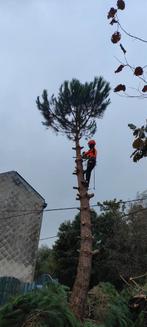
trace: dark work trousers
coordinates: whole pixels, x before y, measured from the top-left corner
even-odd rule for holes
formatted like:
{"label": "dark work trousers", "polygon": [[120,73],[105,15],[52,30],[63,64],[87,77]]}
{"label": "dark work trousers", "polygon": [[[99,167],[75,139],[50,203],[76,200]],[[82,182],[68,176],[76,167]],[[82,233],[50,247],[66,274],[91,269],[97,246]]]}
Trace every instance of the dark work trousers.
{"label": "dark work trousers", "polygon": [[93,170],[96,164],[96,159],[94,158],[90,158],[89,160],[88,158],[86,173],[85,171],[86,175],[86,179],[87,185],[89,188],[90,179],[92,170]]}

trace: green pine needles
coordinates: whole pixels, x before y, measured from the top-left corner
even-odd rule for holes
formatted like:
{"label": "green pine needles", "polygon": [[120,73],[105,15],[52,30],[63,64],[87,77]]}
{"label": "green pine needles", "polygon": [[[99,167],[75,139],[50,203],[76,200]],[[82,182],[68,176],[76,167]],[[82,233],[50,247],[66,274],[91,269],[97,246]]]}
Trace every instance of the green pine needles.
{"label": "green pine needles", "polygon": [[67,297],[66,293],[65,288],[59,285],[55,284],[51,284],[40,290],[34,291],[25,295],[20,296],[13,300],[0,309],[0,326],[3,327],[79,327],[79,322],[78,322],[69,308],[67,301]]}
{"label": "green pine needles", "polygon": [[0,309],[0,327],[117,327],[142,327],[144,324],[144,316],[142,312],[138,315],[137,319],[134,320],[128,307],[128,301],[131,295],[129,292],[126,297],[123,290],[123,292],[119,294],[113,285],[109,283],[101,283],[96,286],[89,292],[87,304],[87,314],[85,322],[79,322],[75,317],[71,311],[68,304],[68,289],[58,284],[50,284],[42,289],[31,292],[25,295],[18,296],[10,301]]}
{"label": "green pine needles", "polygon": [[96,131],[96,118],[102,118],[105,110],[110,102],[109,96],[110,88],[109,83],[105,81],[102,77],[95,77],[93,81],[89,83],[87,82],[83,84],[77,79],[74,79],[70,82],[66,81],[61,85],[57,98],[53,94],[49,100],[48,95],[46,90],[43,91],[42,98],[42,103],[38,96],[36,101],[38,109],[40,110],[44,118],[43,124],[48,127],[52,128],[56,133],[61,133],[65,134],[68,138],[75,141],[75,137],[78,135],[79,140],[83,136],[92,137]]}
{"label": "green pine needles", "polygon": [[128,303],[123,296],[120,295],[112,284],[108,282],[104,283],[100,283],[91,290],[89,295],[88,302],[90,315],[91,319],[95,320],[96,326],[99,327],[133,327],[134,325],[132,320],[131,319],[132,317],[128,307]]}

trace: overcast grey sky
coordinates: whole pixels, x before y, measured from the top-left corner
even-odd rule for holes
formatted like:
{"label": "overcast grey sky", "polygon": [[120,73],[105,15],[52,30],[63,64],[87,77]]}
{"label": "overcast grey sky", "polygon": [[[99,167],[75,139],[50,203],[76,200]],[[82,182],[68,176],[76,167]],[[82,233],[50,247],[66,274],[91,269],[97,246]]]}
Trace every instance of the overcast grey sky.
{"label": "overcast grey sky", "polygon": [[[46,130],[41,124],[42,118],[36,107],[35,101],[37,96],[42,94],[42,90],[46,88],[49,94],[57,94],[58,88],[63,81],[78,77],[82,82],[92,80],[94,76],[101,75],[111,83],[112,89],[118,82],[127,83],[127,87],[138,86],[138,82],[129,71],[115,76],[113,72],[119,64],[113,56],[121,57],[121,53],[118,47],[113,45],[110,41],[111,35],[111,29],[106,18],[107,10],[114,4],[113,0],[24,0],[0,0],[0,40],[1,44],[0,59],[0,129],[1,133],[0,152],[0,171],[16,170],[43,196],[48,204],[48,208],[73,206],[78,204],[75,200],[75,193],[72,188],[76,183],[75,178],[72,174],[74,167],[72,144],[62,136],[57,136]],[[98,120],[98,131],[95,137],[98,150],[98,160],[96,170],[96,185],[95,198],[90,202],[93,204],[108,199],[130,199],[135,197],[137,192],[147,189],[147,158],[134,165],[129,157],[131,153],[132,134],[126,125],[130,122],[141,125],[147,117],[146,100],[142,101],[122,98],[111,92],[111,103],[104,116],[103,120]],[[139,1],[133,2],[126,0],[127,11],[120,13],[123,25],[131,32],[146,37],[146,30],[145,26],[147,5],[145,0],[141,0],[143,4],[142,8]],[[44,218],[41,237],[56,235],[60,223],[67,219],[73,218],[76,211],[64,212],[47,213]],[[141,45],[134,41],[124,37],[124,45],[128,50],[128,57],[133,65],[146,64],[147,44]],[[42,244],[52,244],[52,240]],[[84,138],[82,145],[87,146]]]}

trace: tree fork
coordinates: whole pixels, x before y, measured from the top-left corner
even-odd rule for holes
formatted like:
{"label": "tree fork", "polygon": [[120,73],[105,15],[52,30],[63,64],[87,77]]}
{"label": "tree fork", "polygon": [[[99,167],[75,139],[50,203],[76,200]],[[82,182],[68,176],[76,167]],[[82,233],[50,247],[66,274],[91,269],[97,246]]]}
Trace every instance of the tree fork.
{"label": "tree fork", "polygon": [[[81,320],[83,319],[87,295],[89,288],[90,278],[91,274],[92,258],[92,239],[91,222],[91,218],[89,201],[89,197],[85,195],[85,187],[82,183],[83,179],[83,169],[82,160],[77,160],[76,162],[78,174],[77,175],[79,194],[78,200],[80,200],[80,209],[81,231],[81,237],[80,252],[78,265],[76,278],[74,283],[70,300],[70,305],[73,311],[78,318]],[[81,148],[77,137],[76,146],[76,157],[79,158],[81,157]]]}

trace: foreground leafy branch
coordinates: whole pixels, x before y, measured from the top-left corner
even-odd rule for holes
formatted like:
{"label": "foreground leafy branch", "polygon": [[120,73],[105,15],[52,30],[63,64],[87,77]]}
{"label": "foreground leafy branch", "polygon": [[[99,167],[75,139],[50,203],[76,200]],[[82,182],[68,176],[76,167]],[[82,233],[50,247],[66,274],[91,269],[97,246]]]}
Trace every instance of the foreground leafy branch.
{"label": "foreground leafy branch", "polygon": [[143,158],[147,156],[147,125],[143,125],[141,128],[137,128],[134,124],[128,124],[129,128],[133,131],[133,135],[135,139],[134,140],[132,144],[132,146],[135,150],[133,152],[130,157],[133,157],[133,161],[136,162]]}
{"label": "foreground leafy branch", "polygon": [[147,44],[147,40],[144,39],[140,37],[134,35],[130,33],[121,25],[119,17],[119,12],[120,10],[124,10],[126,9],[126,5],[124,0],[118,0],[116,6],[117,7],[111,7],[109,11],[107,17],[109,21],[110,19],[110,25],[112,26],[116,26],[116,31],[112,34],[111,38],[111,42],[114,44],[118,44],[123,54],[123,61],[121,61],[119,66],[115,69],[115,73],[119,73],[123,70],[129,68],[131,72],[134,75],[139,78],[143,85],[140,87],[136,88],[136,93],[132,95],[128,93],[126,85],[121,83],[117,85],[114,89],[114,92],[118,92],[122,91],[124,95],[124,96],[131,97],[147,98],[147,81],[145,76],[146,70],[147,65],[142,66],[138,65],[139,66],[134,66],[130,63],[128,62],[127,55],[127,50],[126,50],[121,42],[122,38],[122,33],[135,40],[145,43],[143,44]]}

